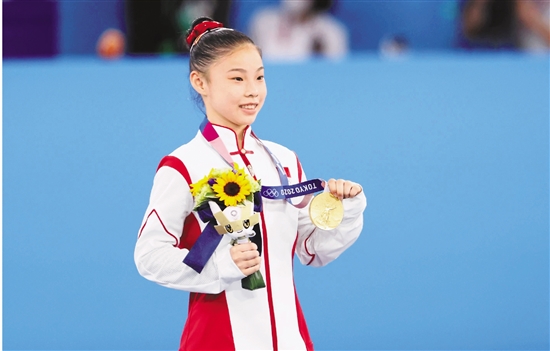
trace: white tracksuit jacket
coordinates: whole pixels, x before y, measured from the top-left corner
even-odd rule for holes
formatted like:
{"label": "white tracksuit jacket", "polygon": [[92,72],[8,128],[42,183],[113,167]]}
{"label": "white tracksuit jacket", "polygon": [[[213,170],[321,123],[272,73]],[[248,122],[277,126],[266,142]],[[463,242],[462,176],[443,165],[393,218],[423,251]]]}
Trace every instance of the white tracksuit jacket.
{"label": "white tracksuit jacket", "polygon": [[[302,265],[323,266],[335,259],[357,239],[363,227],[363,212],[366,207],[366,199],[363,193],[351,199],[344,199],[344,218],[339,227],[333,230],[319,230],[310,221],[307,207],[300,210],[282,200],[263,199],[263,210],[261,214],[262,250],[261,272],[268,287],[252,291],[241,288],[241,280],[244,276],[230,257],[229,236],[224,236],[200,275],[182,262],[205,225],[193,210],[194,202],[188,186],[209,173],[212,168],[228,168],[227,163],[210,145],[199,131],[195,138],[162,160],[155,176],[149,204],[142,223],[135,249],[135,263],[140,274],[150,280],[167,287],[191,292],[190,296],[188,316],[181,340],[180,350],[314,350],[296,293],[293,277],[293,258],[296,253]],[[268,153],[251,134],[251,128],[246,129],[242,149],[238,148],[236,136],[233,130],[221,126],[213,125],[234,160],[242,169],[251,164],[256,177],[264,185],[281,185],[279,176]],[[306,180],[296,155],[283,146],[262,140],[264,144],[282,163],[291,184]]]}

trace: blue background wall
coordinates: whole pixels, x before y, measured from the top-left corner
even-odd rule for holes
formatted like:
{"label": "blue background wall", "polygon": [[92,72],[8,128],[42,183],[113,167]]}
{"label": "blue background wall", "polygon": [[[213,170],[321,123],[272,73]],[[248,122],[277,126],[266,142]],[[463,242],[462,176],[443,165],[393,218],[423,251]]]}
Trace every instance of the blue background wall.
{"label": "blue background wall", "polygon": [[[549,349],[548,199],[549,58],[512,55],[430,55],[387,62],[375,56],[354,56],[339,64],[316,61],[294,66],[266,64],[269,96],[254,128],[262,138],[279,142],[298,152],[309,177],[343,177],[362,183],[369,200],[362,236],[342,257],[321,270],[296,264],[296,283],[316,349]],[[133,264],[133,249],[158,160],[194,135],[202,117],[190,99],[185,59],[123,60],[109,63],[91,58],[78,60],[10,61],[3,63],[3,349],[176,349],[186,316],[188,293],[162,288],[140,277]]]}

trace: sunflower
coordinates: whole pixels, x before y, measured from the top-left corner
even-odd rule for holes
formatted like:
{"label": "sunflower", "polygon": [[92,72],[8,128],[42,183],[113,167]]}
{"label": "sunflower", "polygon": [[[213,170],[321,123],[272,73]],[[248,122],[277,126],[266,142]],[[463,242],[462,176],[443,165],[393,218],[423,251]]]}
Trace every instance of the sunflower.
{"label": "sunflower", "polygon": [[251,190],[251,185],[243,175],[238,172],[236,174],[231,170],[222,174],[216,179],[216,183],[212,185],[212,188],[219,198],[227,206],[235,206],[239,203],[245,200],[246,196],[250,194]]}

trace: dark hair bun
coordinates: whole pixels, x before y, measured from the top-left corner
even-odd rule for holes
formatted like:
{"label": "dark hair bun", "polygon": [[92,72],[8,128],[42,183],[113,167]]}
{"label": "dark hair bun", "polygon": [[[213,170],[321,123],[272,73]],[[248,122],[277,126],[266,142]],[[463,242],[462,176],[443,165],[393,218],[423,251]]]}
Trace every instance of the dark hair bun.
{"label": "dark hair bun", "polygon": [[207,31],[216,28],[223,27],[222,23],[215,21],[208,17],[201,17],[195,20],[194,20],[190,28],[187,33],[186,42],[190,50],[191,47],[196,39]]}

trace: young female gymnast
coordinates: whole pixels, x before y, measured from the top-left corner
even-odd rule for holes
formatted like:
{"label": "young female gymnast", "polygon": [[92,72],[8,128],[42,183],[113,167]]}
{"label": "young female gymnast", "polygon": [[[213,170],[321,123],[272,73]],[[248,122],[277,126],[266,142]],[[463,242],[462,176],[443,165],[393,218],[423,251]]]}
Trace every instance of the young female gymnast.
{"label": "young female gymnast", "polygon": [[[191,292],[188,315],[181,339],[180,350],[312,350],[313,346],[296,292],[293,277],[293,260],[295,253],[303,265],[323,266],[335,259],[357,239],[362,229],[366,199],[360,184],[341,179],[324,182],[308,180],[295,153],[278,144],[259,139],[250,129],[267,96],[261,52],[248,36],[206,18],[199,18],[188,32],[187,42],[190,48],[190,83],[204,103],[206,117],[195,137],[164,158],[159,164],[135,249],[135,261],[140,275],[164,286]],[[343,204],[343,218],[336,228],[313,225],[308,197],[290,198],[312,188],[330,193],[337,203]],[[230,235],[221,235],[247,229],[251,240],[237,246]],[[329,220],[336,205],[323,209],[317,220]],[[251,275],[263,282],[252,287],[246,281]],[[249,204],[249,214],[243,205]]]}

